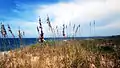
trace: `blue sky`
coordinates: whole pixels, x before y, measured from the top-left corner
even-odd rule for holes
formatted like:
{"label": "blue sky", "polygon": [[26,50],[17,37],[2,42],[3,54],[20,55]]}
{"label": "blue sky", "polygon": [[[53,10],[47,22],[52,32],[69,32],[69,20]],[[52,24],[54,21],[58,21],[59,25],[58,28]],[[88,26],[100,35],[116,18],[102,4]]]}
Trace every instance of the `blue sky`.
{"label": "blue sky", "polygon": [[[62,37],[62,25],[64,24],[68,26],[68,27],[65,32],[67,36],[71,36],[75,33],[72,30],[74,24],[76,24],[76,26],[80,24],[81,26],[80,31],[79,29],[75,36],[105,36],[116,35],[120,34],[120,1],[118,0],[0,0],[0,21],[4,23],[7,30],[7,26],[5,25],[9,24],[11,27],[16,37],[18,37],[18,30],[20,26],[21,31],[23,31],[25,32],[25,36],[23,37],[38,37],[38,32],[37,34],[36,28],[39,24],[38,23],[38,17],[40,16],[42,20],[43,26],[44,36],[47,37],[54,37],[52,36]],[[54,34],[49,29],[48,25],[46,22],[47,15],[49,15],[52,26],[55,30],[55,27],[58,26],[59,31],[57,34],[56,29]],[[95,30],[94,27],[93,23],[94,19],[96,23],[95,26]],[[90,32],[90,25],[89,27],[90,22],[92,23],[91,30]],[[71,21],[72,26],[69,26],[69,25]],[[8,33],[8,36],[11,37],[10,33]]]}

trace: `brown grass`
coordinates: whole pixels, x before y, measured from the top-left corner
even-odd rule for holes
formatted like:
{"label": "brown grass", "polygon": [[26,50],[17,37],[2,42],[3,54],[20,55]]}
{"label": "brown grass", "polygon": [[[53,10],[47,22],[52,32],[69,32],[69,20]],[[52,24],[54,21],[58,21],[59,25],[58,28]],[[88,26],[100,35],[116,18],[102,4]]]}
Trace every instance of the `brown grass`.
{"label": "brown grass", "polygon": [[[23,48],[14,50],[13,51],[9,51],[8,54],[6,54],[0,57],[0,68],[119,68],[120,65],[119,64],[120,60],[117,57],[119,56],[116,56],[116,52],[109,52],[111,53],[105,52],[100,52],[102,51],[98,50],[98,47],[93,45],[96,44],[94,45],[98,44],[91,41],[82,41],[74,40],[71,40],[67,41],[60,41],[52,42],[54,41],[48,42],[46,42],[42,44],[37,44]],[[91,44],[92,46],[89,45]]]}

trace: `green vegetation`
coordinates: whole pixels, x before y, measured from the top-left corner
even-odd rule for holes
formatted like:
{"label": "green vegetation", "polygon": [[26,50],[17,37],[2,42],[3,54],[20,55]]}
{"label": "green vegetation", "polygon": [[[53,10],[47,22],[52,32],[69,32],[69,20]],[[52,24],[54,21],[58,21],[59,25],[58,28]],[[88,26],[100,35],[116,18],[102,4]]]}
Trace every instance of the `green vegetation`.
{"label": "green vegetation", "polygon": [[34,45],[29,46],[24,48],[14,50],[9,52],[3,56],[0,57],[0,68],[120,68],[120,54],[119,56],[120,50],[120,44],[117,44],[115,41],[117,40],[105,39],[107,40],[100,39],[96,39],[94,40],[77,40],[59,41],[47,41],[43,43],[38,43]]}

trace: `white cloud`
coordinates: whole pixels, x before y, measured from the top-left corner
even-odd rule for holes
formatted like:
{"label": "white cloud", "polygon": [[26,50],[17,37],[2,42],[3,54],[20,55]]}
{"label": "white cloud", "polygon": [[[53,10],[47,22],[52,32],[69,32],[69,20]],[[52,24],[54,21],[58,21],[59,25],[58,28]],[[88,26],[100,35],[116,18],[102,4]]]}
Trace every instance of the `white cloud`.
{"label": "white cloud", "polygon": [[36,26],[37,28],[38,23],[36,22],[32,22],[26,21],[19,19],[11,19],[13,20],[5,21],[4,23],[6,27],[6,29],[8,29],[7,26],[7,24],[9,24],[12,30],[15,35],[15,37],[18,37],[18,30],[20,29],[22,33],[24,30],[25,34],[25,37],[37,37],[38,36]]}
{"label": "white cloud", "polygon": [[[46,16],[48,13],[50,16],[50,17],[54,18],[54,21],[52,21],[53,23],[58,24],[68,23],[70,21],[74,22],[72,23],[76,23],[80,22],[81,23],[88,22],[92,20],[101,18],[105,16],[106,15],[110,15],[108,14],[113,13],[120,12],[120,4],[119,0],[105,0],[107,1],[100,0],[94,1],[96,0],[88,0],[81,2],[82,1],[77,1],[65,3],[59,3],[50,5],[40,6],[40,8],[38,8],[36,12],[41,16]],[[78,22],[76,22],[77,20]]]}
{"label": "white cloud", "polygon": [[[72,22],[74,24],[78,25],[79,24],[86,26],[87,27],[82,28],[82,31],[85,36],[88,36],[89,30],[88,26],[90,21],[96,20],[100,20],[106,18],[104,17],[112,16],[110,15],[116,13],[120,14],[120,0],[72,0],[69,2],[63,2],[52,4],[41,5],[37,6],[31,5],[32,6],[28,5],[28,6],[26,5],[21,7],[25,10],[23,12],[16,10],[18,9],[12,10],[15,12],[19,14],[20,15],[25,16],[26,20],[28,18],[33,19],[31,18],[35,19],[37,19],[32,22],[31,22],[24,20],[13,20],[8,22],[10,22],[16,26],[16,25],[18,26],[14,28],[17,29],[20,24],[23,31],[24,30],[26,32],[26,36],[29,37],[33,36],[34,37],[38,36],[36,29],[36,26],[38,26],[38,18],[35,18],[39,16],[40,16],[42,20],[43,25],[43,29],[45,37],[51,37],[55,35],[51,33],[53,32],[51,32],[50,33],[49,28],[46,22],[46,20],[47,14],[48,14],[52,23],[51,23],[53,26],[54,28],[57,24],[58,25],[60,30],[59,35],[60,36],[62,36],[62,26],[63,24],[67,24],[68,26],[69,22]],[[120,20],[116,20],[118,21],[113,21],[106,25],[107,26],[97,27],[97,29],[98,29],[105,30],[103,29],[109,28],[113,28],[120,29],[119,27],[120,23],[119,25]],[[69,31],[65,31],[68,33],[72,33],[72,29],[69,27],[71,30]],[[17,7],[19,8],[22,6],[18,7],[20,6]],[[32,14],[33,16],[33,17],[31,16]],[[99,22],[102,23],[104,22]],[[85,25],[88,24],[87,26]],[[30,10],[31,8],[31,12]],[[87,29],[84,29],[85,28]]]}
{"label": "white cloud", "polygon": [[97,27],[98,30],[102,30],[106,29],[110,30],[111,29],[120,29],[120,20],[117,20],[110,22],[110,24],[103,26]]}
{"label": "white cloud", "polygon": [[[41,16],[45,21],[46,19],[47,14],[49,15],[51,19],[54,19],[51,21],[54,26],[56,25],[60,26],[60,25],[62,26],[64,24],[69,24],[67,23],[71,22],[75,24],[83,24],[81,25],[89,24],[90,21],[104,19],[104,17],[110,16],[111,14],[118,13],[119,15],[120,11],[120,0],[83,0],[85,1],[78,0],[74,0],[66,3],[62,3],[64,2],[53,4],[47,5],[43,5],[38,8],[37,7],[36,14]],[[107,24],[107,26],[103,26],[102,29],[103,27],[107,28],[111,27],[112,28],[116,28],[116,26],[119,27],[119,23],[120,21],[117,21],[117,22],[117,23]],[[89,32],[89,28],[88,30],[85,32]],[[102,23],[104,22],[99,22]],[[72,31],[67,31],[70,32]]]}

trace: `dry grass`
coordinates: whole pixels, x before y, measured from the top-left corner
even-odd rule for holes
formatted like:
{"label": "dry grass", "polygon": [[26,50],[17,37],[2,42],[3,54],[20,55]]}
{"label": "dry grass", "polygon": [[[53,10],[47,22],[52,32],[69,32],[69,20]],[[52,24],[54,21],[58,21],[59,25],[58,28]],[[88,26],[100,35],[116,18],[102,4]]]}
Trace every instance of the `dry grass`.
{"label": "dry grass", "polygon": [[[5,55],[0,57],[0,68],[118,68],[120,67],[119,62],[120,64],[120,61],[116,52],[114,51],[109,52],[105,52],[100,49],[100,46],[98,46],[94,46],[98,44],[98,41],[93,41],[95,40],[89,41],[85,40],[81,41],[75,40],[70,40],[68,41],[58,41],[54,42],[52,41],[48,41],[42,44],[37,44],[23,48],[14,50],[13,51],[9,51],[7,55],[6,53]],[[100,45],[100,42],[99,44]]]}

